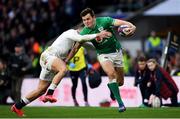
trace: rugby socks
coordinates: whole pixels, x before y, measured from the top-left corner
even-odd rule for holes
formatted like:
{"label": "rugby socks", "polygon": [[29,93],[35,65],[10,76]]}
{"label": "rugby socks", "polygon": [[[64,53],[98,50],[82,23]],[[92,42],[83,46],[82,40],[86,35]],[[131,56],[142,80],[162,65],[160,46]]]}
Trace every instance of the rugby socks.
{"label": "rugby socks", "polygon": [[108,86],[110,90],[111,90],[114,95],[114,96],[118,102],[119,105],[122,105],[123,103],[122,99],[121,99],[119,90],[118,85],[117,83],[112,80],[112,81],[108,83]]}
{"label": "rugby socks", "polygon": [[26,98],[22,98],[20,101],[15,104],[15,106],[17,109],[21,109],[25,106],[31,102]]}
{"label": "rugby socks", "polygon": [[56,90],[57,85],[52,83],[51,83],[49,87],[46,95],[53,95],[55,88]]}

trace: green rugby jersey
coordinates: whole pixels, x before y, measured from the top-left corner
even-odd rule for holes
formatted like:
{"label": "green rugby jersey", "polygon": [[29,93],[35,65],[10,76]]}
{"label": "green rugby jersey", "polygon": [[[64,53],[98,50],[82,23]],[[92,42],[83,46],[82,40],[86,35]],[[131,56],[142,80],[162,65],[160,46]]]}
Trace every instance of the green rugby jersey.
{"label": "green rugby jersey", "polygon": [[112,33],[112,36],[109,38],[104,39],[99,41],[95,39],[91,40],[92,43],[95,47],[98,54],[106,54],[115,52],[121,48],[121,46],[119,42],[116,37],[112,27],[113,25],[114,19],[110,17],[98,17],[100,18],[96,18],[96,20],[95,27],[93,28],[84,27],[80,33],[81,35],[90,34],[98,33],[103,30],[106,30]]}

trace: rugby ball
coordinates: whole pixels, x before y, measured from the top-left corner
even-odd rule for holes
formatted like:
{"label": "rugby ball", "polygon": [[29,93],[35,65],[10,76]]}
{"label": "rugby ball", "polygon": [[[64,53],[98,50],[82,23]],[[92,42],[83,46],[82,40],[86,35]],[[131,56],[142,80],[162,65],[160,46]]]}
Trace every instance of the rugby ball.
{"label": "rugby ball", "polygon": [[124,37],[128,35],[128,31],[127,33],[126,28],[130,27],[127,25],[122,25],[118,27],[118,31],[119,35]]}
{"label": "rugby ball", "polygon": [[152,102],[151,106],[155,108],[161,107],[161,102],[160,98],[155,96],[152,100]]}

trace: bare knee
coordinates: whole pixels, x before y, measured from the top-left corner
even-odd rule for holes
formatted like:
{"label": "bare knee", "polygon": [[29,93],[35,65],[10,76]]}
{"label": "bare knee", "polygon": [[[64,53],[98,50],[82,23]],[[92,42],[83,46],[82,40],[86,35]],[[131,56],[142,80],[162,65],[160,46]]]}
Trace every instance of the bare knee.
{"label": "bare knee", "polygon": [[116,77],[115,76],[115,72],[111,71],[110,71],[108,72],[107,73],[108,77],[111,79],[115,79]]}
{"label": "bare knee", "polygon": [[61,73],[65,75],[66,74],[68,70],[67,67],[64,67],[59,70],[59,72],[63,72]]}

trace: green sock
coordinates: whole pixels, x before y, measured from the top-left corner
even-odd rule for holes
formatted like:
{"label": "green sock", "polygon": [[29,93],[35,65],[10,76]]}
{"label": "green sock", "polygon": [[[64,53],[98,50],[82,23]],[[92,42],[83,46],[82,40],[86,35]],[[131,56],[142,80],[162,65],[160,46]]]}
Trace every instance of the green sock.
{"label": "green sock", "polygon": [[113,92],[114,96],[118,102],[119,105],[122,105],[123,103],[122,99],[121,98],[118,86],[118,84],[114,82],[115,83],[108,83],[108,85],[109,89]]}

